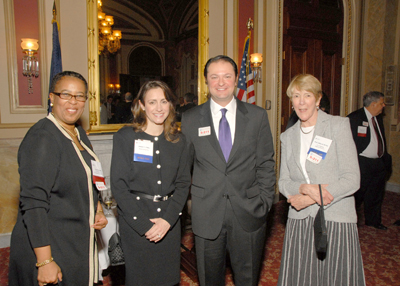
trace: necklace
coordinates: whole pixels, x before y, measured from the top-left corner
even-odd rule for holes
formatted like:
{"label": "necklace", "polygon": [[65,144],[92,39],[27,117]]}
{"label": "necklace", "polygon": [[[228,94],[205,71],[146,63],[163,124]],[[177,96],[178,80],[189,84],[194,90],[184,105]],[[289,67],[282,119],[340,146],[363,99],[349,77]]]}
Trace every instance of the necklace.
{"label": "necklace", "polygon": [[313,127],[310,131],[306,132],[304,132],[301,126],[301,123],[300,125],[300,129],[303,134],[309,134],[310,133],[314,130],[315,126],[315,124]]}
{"label": "necklace", "polygon": [[71,136],[76,137],[77,137],[77,135],[76,130],[74,135],[70,130],[69,130],[63,126],[63,125],[55,116],[53,112],[51,113],[56,120],[64,130],[68,132]]}

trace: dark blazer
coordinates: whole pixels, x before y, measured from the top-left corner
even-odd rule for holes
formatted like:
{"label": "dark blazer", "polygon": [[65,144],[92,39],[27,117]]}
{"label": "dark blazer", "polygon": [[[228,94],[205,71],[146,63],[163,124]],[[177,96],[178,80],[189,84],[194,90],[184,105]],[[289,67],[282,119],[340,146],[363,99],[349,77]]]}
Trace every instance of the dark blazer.
{"label": "dark blazer", "polygon": [[[20,178],[20,201],[17,221],[13,230],[11,238],[9,272],[9,285],[38,285],[37,278],[36,258],[33,248],[50,245],[52,255],[62,271],[63,277],[63,285],[93,285],[94,274],[99,271],[91,262],[97,259],[94,254],[94,248],[95,238],[90,226],[94,221],[98,198],[98,193],[94,186],[89,190],[87,174],[70,138],[64,136],[61,130],[48,117],[40,120],[28,131],[19,148],[18,159]],[[86,146],[91,146],[90,142],[82,128],[78,127],[79,137]],[[92,170],[86,161],[87,168]],[[90,174],[89,181],[92,182]]]}
{"label": "dark blazer", "polygon": [[[192,227],[195,235],[208,239],[213,239],[217,237],[221,230],[226,208],[226,199],[228,195],[235,214],[244,230],[250,232],[257,230],[265,223],[267,214],[272,205],[274,196],[275,175],[274,166],[274,148],[267,114],[265,110],[257,106],[241,102],[235,98],[237,103],[235,136],[234,141],[228,162],[226,162],[221,149],[214,129],[210,107],[210,100],[202,105],[191,109],[185,112],[182,119],[182,130],[187,139],[190,154],[193,159],[193,178],[191,190],[192,200]],[[211,134],[207,136],[199,136],[199,129],[203,127],[210,127]]]}
{"label": "dark blazer", "polygon": [[[371,133],[368,125],[366,137],[358,136],[358,126],[363,126],[363,122],[369,122],[366,114],[364,108],[361,108],[351,113],[347,116],[350,120],[350,122],[353,138],[355,142],[358,154],[362,153],[366,149],[370,142],[371,138]],[[384,161],[386,171],[391,174],[392,168],[392,159],[390,154],[388,154],[387,149],[386,140],[383,122],[383,117],[380,113],[376,118],[383,138],[384,144],[384,153],[382,157]]]}

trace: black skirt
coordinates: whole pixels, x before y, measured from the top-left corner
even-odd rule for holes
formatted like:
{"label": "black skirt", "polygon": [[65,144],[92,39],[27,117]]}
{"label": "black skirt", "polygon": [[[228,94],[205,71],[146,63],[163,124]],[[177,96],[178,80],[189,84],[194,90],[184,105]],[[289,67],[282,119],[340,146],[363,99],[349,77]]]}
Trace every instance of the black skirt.
{"label": "black skirt", "polygon": [[170,286],[180,283],[180,249],[181,235],[180,220],[171,228],[160,242],[155,243],[148,240],[145,236],[141,236],[129,226],[122,217],[120,220],[120,231],[121,241],[125,259],[125,263],[126,277],[125,286],[151,285],[164,286]]}

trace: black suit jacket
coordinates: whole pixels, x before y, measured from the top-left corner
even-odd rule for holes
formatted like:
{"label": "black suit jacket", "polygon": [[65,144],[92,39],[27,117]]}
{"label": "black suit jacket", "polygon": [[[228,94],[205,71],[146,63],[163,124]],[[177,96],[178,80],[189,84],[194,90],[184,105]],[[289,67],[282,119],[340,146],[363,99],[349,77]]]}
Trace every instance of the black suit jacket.
{"label": "black suit jacket", "polygon": [[[186,137],[193,162],[193,175],[191,191],[192,199],[192,227],[195,235],[208,239],[213,239],[217,237],[222,227],[228,196],[235,214],[244,230],[249,232],[257,230],[265,223],[267,214],[273,202],[275,181],[274,160],[274,148],[267,114],[265,110],[257,106],[241,102],[235,98],[237,102],[236,125],[234,141],[228,162],[226,162],[221,149],[214,129],[210,107],[210,100],[204,104],[186,111],[183,115],[182,122],[182,130]],[[210,127],[211,134],[206,136],[199,136],[199,129],[203,127]]]}
{"label": "black suit jacket", "polygon": [[[347,116],[350,120],[351,127],[353,138],[355,142],[358,154],[360,154],[366,149],[370,142],[371,138],[371,131],[368,125],[366,137],[358,136],[358,126],[364,126],[362,122],[369,122],[366,114],[364,108],[361,108],[351,113]],[[386,140],[383,122],[383,117],[380,113],[376,118],[383,138],[384,144],[384,153],[382,157],[384,161],[386,170],[390,174],[392,170],[392,160],[391,156],[387,151]]]}

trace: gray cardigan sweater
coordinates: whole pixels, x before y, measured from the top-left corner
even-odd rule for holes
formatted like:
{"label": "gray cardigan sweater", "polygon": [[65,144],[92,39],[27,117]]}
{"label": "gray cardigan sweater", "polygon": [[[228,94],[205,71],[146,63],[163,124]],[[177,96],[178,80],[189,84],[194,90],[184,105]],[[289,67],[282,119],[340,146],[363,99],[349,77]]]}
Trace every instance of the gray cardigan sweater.
{"label": "gray cardigan sweater", "polygon": [[[329,221],[356,223],[357,221],[353,194],[359,189],[360,183],[360,175],[356,149],[351,132],[348,118],[328,115],[322,111],[318,111],[318,117],[314,132],[313,139],[317,135],[331,139],[332,143],[324,160],[317,164],[306,160],[306,169],[311,184],[328,184],[327,190],[331,193],[334,199],[329,205],[325,206],[325,219]],[[281,163],[279,185],[280,192],[285,196],[294,195],[298,194],[300,185],[307,183],[302,171],[300,163],[300,120],[296,124],[281,134]],[[296,219],[302,219],[310,216],[315,217],[319,207],[316,203],[306,208],[299,211],[290,206],[289,213],[289,218]]]}

